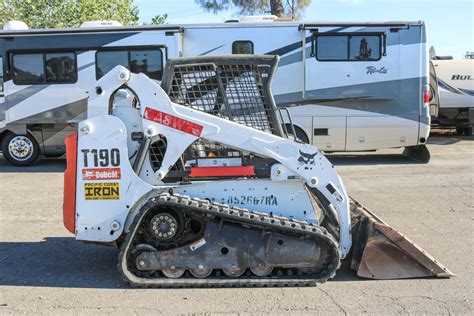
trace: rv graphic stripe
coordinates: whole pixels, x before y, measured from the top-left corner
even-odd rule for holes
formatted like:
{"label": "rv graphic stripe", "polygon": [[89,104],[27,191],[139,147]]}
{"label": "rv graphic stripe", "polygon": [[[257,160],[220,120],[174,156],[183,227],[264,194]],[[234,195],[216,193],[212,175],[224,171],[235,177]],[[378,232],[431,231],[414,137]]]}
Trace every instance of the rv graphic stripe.
{"label": "rv graphic stripe", "polygon": [[144,118],[162,125],[184,132],[190,134],[194,136],[200,137],[202,132],[203,126],[190,121],[185,120],[175,116],[156,110],[150,108],[146,108],[144,114]]}

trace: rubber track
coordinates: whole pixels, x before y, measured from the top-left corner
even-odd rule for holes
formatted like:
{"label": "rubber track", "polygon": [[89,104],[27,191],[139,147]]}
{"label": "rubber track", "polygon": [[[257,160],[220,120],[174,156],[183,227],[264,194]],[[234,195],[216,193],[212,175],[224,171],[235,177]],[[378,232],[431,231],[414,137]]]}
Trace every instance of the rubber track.
{"label": "rubber track", "polygon": [[[251,212],[247,209],[233,208],[223,204],[213,203],[201,199],[178,195],[163,194],[151,199],[145,204],[135,218],[121,247],[118,258],[118,269],[123,279],[134,287],[151,288],[149,287],[172,288],[195,287],[258,287],[313,286],[318,283],[322,283],[335,276],[336,271],[340,266],[340,254],[337,243],[333,236],[322,227],[301,221],[293,220],[284,217],[274,216],[258,212]],[[180,208],[187,208],[186,212],[199,213],[204,216],[215,216],[220,218],[264,228],[277,233],[288,233],[315,240],[319,243],[324,239],[328,245],[332,245],[332,252],[324,270],[315,275],[293,276],[287,275],[262,277],[242,275],[238,278],[230,278],[226,276],[213,276],[203,279],[185,276],[175,279],[163,277],[138,277],[128,270],[127,253],[134,235],[142,218],[149,208],[160,204]]]}

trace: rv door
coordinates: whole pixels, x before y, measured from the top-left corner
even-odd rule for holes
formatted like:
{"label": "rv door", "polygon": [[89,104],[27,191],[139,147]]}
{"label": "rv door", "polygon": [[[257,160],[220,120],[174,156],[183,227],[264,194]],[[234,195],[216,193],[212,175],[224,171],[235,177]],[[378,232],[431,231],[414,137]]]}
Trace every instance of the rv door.
{"label": "rv door", "polygon": [[[312,117],[312,130],[311,135],[313,144],[325,151],[342,151],[346,150],[346,115],[345,111],[333,106],[332,101],[341,97],[337,95],[338,85],[345,85],[346,78],[344,74],[344,68],[340,66],[340,62],[337,56],[337,51],[342,48],[339,38],[333,37],[319,37],[322,33],[317,30],[307,30],[305,38],[310,40],[306,43],[305,56],[305,71],[304,98],[307,109],[306,110]],[[326,60],[328,56],[322,56],[330,52],[321,48],[327,44],[333,46],[333,60]]]}
{"label": "rv door", "polygon": [[[346,29],[326,27],[307,31],[312,40],[306,60],[305,85],[305,103],[313,103],[319,105],[314,113],[313,127],[315,131],[312,142],[324,149],[329,141],[340,145],[335,150],[357,151],[402,146],[407,142],[417,142],[418,122],[407,119],[400,93],[401,86],[400,73],[400,44],[399,33],[388,32],[388,29],[377,27],[359,27]],[[319,134],[326,126],[320,125],[331,121],[331,127]],[[418,119],[418,112],[412,114]],[[345,143],[345,148],[340,147]]]}

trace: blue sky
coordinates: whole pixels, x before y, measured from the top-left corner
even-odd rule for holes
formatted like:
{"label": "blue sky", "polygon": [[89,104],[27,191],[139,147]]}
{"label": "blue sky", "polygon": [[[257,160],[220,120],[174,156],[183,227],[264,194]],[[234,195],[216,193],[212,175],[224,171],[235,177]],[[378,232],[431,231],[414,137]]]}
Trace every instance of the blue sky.
{"label": "blue sky", "polygon": [[[311,5],[304,11],[303,20],[332,21],[380,21],[423,20],[427,23],[429,45],[434,45],[437,55],[450,55],[456,58],[462,58],[466,51],[474,51],[474,0],[332,0],[312,0]],[[197,5],[194,0],[134,0],[140,11],[140,18],[142,22],[150,21],[154,15],[168,13],[168,24],[191,23],[209,23],[222,22],[228,19],[237,18],[232,11],[225,11],[214,14],[206,12]]]}

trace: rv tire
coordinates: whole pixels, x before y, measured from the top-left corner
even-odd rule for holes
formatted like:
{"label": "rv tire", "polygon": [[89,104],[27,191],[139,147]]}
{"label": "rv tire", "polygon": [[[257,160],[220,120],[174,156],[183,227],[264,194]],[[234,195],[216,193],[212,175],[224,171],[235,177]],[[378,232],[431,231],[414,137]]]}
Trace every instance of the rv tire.
{"label": "rv tire", "polygon": [[[295,131],[296,135],[296,139],[300,142],[310,144],[309,139],[304,130],[297,126],[294,126]],[[290,124],[285,124],[289,135],[293,135],[292,131],[291,126]]]}
{"label": "rv tire", "polygon": [[473,127],[457,127],[456,129],[456,133],[461,136],[472,136]]}
{"label": "rv tire", "polygon": [[34,137],[29,133],[21,135],[12,133],[8,133],[3,139],[1,146],[4,158],[13,165],[21,167],[24,166],[29,166],[34,164],[37,162],[41,155],[40,149],[38,144]]}

